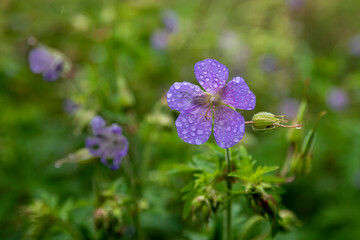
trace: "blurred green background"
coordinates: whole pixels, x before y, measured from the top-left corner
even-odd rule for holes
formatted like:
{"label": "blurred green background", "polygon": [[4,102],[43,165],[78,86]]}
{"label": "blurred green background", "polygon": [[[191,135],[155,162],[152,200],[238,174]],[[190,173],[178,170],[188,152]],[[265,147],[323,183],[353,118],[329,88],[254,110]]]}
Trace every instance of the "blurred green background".
{"label": "blurred green background", "polygon": [[[148,159],[148,170],[145,174],[147,189],[144,194],[150,203],[148,213],[144,214],[144,224],[151,239],[205,239],[199,234],[207,229],[199,223],[200,232],[188,221],[181,221],[181,197],[178,190],[184,183],[166,174],[173,164],[188,161],[199,148],[185,143],[178,137],[173,123],[177,113],[168,108],[164,94],[175,81],[189,81],[197,84],[193,71],[194,64],[206,58],[213,58],[228,66],[231,77],[242,76],[256,95],[257,103],[255,110],[242,113],[248,121],[255,112],[264,111],[286,115],[291,122],[302,95],[306,79],[310,79],[308,94],[308,107],[303,124],[305,129],[310,129],[320,111],[325,110],[329,113],[321,120],[315,145],[312,171],[308,176],[285,186],[286,192],[283,196],[283,204],[298,216],[304,225],[287,234],[280,234],[274,239],[360,239],[360,44],[360,2],[349,0],[242,0],[210,1],[192,0],[170,1],[144,0],[127,1],[105,0],[30,0],[26,1],[0,0],[0,239],[19,239],[25,231],[24,219],[19,216],[22,208],[41,196],[51,196],[60,202],[77,201],[92,202],[92,181],[93,167],[70,165],[55,169],[55,161],[84,146],[85,138],[89,135],[88,122],[94,115],[99,114],[111,122],[121,123],[131,143],[130,150],[132,155]],[[60,51],[70,59],[73,65],[72,77],[60,79],[51,83],[43,81],[40,75],[33,74],[28,67],[28,53],[36,41]],[[273,134],[261,135],[254,133],[248,128],[242,143],[259,163],[267,165],[281,164],[285,159],[287,148],[286,129],[278,129]],[[73,221],[92,229],[92,209],[86,203]],[[76,113],[68,114],[64,110],[64,102],[70,99],[80,106]],[[167,21],[173,21],[174,29],[166,29]],[[110,180],[119,173],[107,172]],[[60,235],[48,239],[68,239]],[[110,170],[97,166],[105,172]]]}

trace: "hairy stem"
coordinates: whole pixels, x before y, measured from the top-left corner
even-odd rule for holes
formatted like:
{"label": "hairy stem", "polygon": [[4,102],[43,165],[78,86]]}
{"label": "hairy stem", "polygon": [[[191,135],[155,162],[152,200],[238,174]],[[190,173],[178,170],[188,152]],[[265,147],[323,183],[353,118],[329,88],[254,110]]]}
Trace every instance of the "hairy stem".
{"label": "hairy stem", "polygon": [[[225,226],[224,231],[225,235],[224,239],[227,240],[231,240],[232,238],[231,234],[232,232],[232,226],[231,219],[232,207],[231,196],[232,184],[228,176],[226,177],[227,185],[227,200],[225,216]],[[227,176],[231,171],[231,157],[230,150],[228,147],[225,151],[225,157],[227,165]]]}

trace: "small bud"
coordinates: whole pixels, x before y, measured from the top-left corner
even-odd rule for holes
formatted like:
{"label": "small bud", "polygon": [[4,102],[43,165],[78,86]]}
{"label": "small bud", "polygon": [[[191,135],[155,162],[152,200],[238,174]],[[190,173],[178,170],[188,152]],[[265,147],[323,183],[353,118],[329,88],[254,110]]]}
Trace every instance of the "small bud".
{"label": "small bud", "polygon": [[272,132],[275,128],[279,127],[292,128],[300,129],[302,126],[302,124],[300,124],[289,126],[284,125],[281,123],[285,123],[284,116],[280,115],[275,115],[271,113],[267,112],[259,112],[254,115],[252,119],[252,127],[254,131],[262,133],[268,133]]}
{"label": "small bud", "polygon": [[279,211],[280,221],[279,219],[279,224],[283,231],[289,231],[293,229],[295,228],[293,227],[301,226],[302,224],[300,220],[298,219],[294,213],[288,210],[284,209]]}

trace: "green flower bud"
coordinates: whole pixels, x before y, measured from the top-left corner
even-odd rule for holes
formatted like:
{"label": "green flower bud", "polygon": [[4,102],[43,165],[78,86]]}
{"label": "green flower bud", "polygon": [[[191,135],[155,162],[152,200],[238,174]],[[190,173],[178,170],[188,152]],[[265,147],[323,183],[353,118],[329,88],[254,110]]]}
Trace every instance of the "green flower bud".
{"label": "green flower bud", "polygon": [[280,228],[284,231],[290,231],[294,229],[294,227],[301,226],[302,224],[302,222],[298,219],[294,213],[286,209],[284,209],[279,211],[280,220],[279,221]]}
{"label": "green flower bud", "polygon": [[301,123],[300,123],[296,125],[286,126],[288,125],[283,125],[282,123],[286,122],[283,115],[275,115],[271,113],[265,112],[259,112],[254,115],[252,121],[249,123],[252,123],[252,127],[255,132],[264,133],[268,133],[272,132],[275,128],[279,127],[292,128],[301,129],[302,125]]}
{"label": "green flower bud", "polygon": [[267,112],[259,112],[254,115],[252,119],[252,127],[254,131],[262,133],[269,133],[273,131],[281,122],[283,120],[283,116],[277,116],[271,113]]}

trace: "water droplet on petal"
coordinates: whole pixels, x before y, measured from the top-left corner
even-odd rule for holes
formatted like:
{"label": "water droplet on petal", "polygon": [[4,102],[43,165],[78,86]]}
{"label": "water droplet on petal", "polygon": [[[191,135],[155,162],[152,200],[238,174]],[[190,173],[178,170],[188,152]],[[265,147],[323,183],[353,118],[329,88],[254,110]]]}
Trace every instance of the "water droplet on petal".
{"label": "water droplet on petal", "polygon": [[179,89],[181,86],[181,84],[176,82],[174,85],[174,87],[175,89]]}
{"label": "water droplet on petal", "polygon": [[203,133],[203,131],[202,130],[198,130],[197,133],[198,135],[202,135]]}
{"label": "water droplet on petal", "polygon": [[195,142],[198,146],[199,145],[203,142],[199,139],[196,139]]}
{"label": "water droplet on petal", "polygon": [[235,136],[233,140],[235,142],[239,142],[241,139],[237,136]]}
{"label": "water droplet on petal", "polygon": [[182,134],[186,134],[188,131],[185,129],[183,129],[182,132]]}
{"label": "water droplet on petal", "polygon": [[191,136],[195,136],[195,133],[193,132],[190,133]]}
{"label": "water droplet on petal", "polygon": [[170,98],[171,98],[172,94],[173,93],[167,93],[167,97]]}
{"label": "water droplet on petal", "polygon": [[193,126],[191,126],[191,130],[194,131],[197,129]]}
{"label": "water droplet on petal", "polygon": [[175,125],[178,127],[181,127],[182,126],[182,122],[180,121],[176,121]]}

